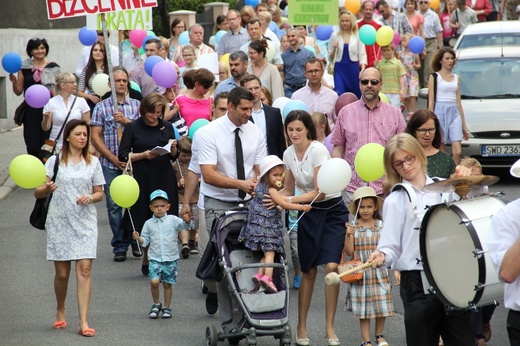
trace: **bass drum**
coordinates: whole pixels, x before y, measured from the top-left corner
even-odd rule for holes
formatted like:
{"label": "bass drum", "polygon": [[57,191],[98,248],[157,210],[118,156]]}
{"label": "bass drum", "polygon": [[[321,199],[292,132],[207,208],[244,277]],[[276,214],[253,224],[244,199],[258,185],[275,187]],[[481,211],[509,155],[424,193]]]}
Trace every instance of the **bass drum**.
{"label": "bass drum", "polygon": [[454,309],[466,309],[489,304],[494,304],[503,299],[503,285],[500,281],[487,252],[487,240],[491,218],[506,204],[500,199],[493,196],[485,196],[477,198],[432,206],[428,209],[421,224],[420,239],[420,249],[426,277],[433,291],[444,304]]}

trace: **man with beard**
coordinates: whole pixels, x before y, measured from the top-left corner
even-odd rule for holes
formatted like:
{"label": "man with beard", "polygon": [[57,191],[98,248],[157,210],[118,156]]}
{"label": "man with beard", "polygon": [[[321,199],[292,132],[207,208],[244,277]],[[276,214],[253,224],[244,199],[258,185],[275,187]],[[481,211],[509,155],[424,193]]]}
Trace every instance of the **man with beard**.
{"label": "man with beard", "polygon": [[239,50],[232,53],[229,58],[230,73],[233,76],[229,78],[220,82],[217,86],[214,93],[216,95],[222,92],[228,92],[234,89],[235,87],[240,86],[240,81],[243,76],[246,75],[248,66],[248,58],[247,54]]}
{"label": "man with beard", "polygon": [[[360,74],[360,87],[362,95],[361,99],[343,107],[339,113],[330,141],[334,145],[331,156],[345,159],[353,167],[356,154],[361,147],[368,143],[378,143],[385,146],[387,141],[396,134],[404,131],[406,126],[403,115],[397,108],[380,100],[379,93],[383,83],[381,74],[376,68],[367,68]],[[354,191],[365,184],[353,169],[351,181],[342,194],[343,200],[348,204],[352,199]],[[382,181],[384,180],[380,179],[366,184],[375,190],[378,195],[383,194]]]}

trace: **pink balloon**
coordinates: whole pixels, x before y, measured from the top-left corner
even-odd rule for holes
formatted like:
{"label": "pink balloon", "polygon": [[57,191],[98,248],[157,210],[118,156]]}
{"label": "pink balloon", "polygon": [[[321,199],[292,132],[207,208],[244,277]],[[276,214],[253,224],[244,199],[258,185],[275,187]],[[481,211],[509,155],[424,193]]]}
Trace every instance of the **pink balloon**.
{"label": "pink balloon", "polygon": [[153,68],[152,72],[152,76],[157,85],[166,88],[173,87],[177,81],[177,72],[175,68],[171,63],[166,61],[163,61],[156,64]]}
{"label": "pink balloon", "polygon": [[50,93],[48,89],[44,86],[40,84],[36,84],[31,86],[26,90],[25,95],[25,99],[28,105],[34,108],[42,108],[49,102],[50,98]]}
{"label": "pink balloon", "polygon": [[131,30],[129,34],[129,38],[131,43],[136,47],[141,47],[143,41],[146,36],[147,36],[147,32],[144,30]]}
{"label": "pink balloon", "polygon": [[346,92],[341,95],[336,102],[335,107],[335,111],[337,116],[338,115],[341,109],[345,106],[349,104],[358,100],[357,96],[354,94],[350,92]]}
{"label": "pink balloon", "polygon": [[329,134],[326,138],[324,142],[324,144],[327,148],[330,154],[332,154],[332,150],[334,145],[330,142],[331,136],[332,138],[332,134],[333,133]]}
{"label": "pink balloon", "polygon": [[394,45],[394,47],[395,47],[399,46],[401,38],[398,32],[396,31],[394,31],[394,37],[392,41]]}

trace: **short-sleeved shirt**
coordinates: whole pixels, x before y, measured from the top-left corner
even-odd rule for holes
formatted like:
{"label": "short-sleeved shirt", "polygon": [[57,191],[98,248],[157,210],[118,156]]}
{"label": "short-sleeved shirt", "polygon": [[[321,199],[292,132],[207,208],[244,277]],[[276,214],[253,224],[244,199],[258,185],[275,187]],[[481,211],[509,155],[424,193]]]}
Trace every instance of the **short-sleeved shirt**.
{"label": "short-sleeved shirt", "polygon": [[[68,113],[71,108],[70,115],[67,121],[68,122],[74,119],[82,119],[82,115],[87,112],[90,112],[90,108],[85,99],[81,97],[77,97],[76,101],[74,102],[76,95],[69,95],[66,106],[63,98],[60,94],[51,98],[48,103],[44,106],[43,113],[48,112],[52,112],[52,122],[50,138],[51,140],[55,140],[62,127],[66,125],[64,123]],[[62,146],[64,133],[64,127],[57,142],[56,146],[59,150]],[[73,102],[74,106],[72,108]]]}
{"label": "short-sleeved shirt", "polygon": [[307,84],[306,86],[294,92],[291,97],[292,100],[301,100],[307,105],[309,113],[315,112],[315,111],[324,113],[329,119],[334,116],[335,109],[335,105],[338,98],[337,93],[330,89],[322,85],[318,91],[319,92],[314,92]]}
{"label": "short-sleeved shirt", "polygon": [[235,34],[232,30],[229,30],[221,39],[219,43],[217,48],[217,52],[219,55],[223,55],[227,53],[231,54],[236,51],[239,51],[241,46],[250,40],[250,37],[245,28],[240,28],[239,32]]}
{"label": "short-sleeved shirt", "polygon": [[236,83],[234,77],[231,77],[218,83],[214,93],[215,96],[222,92],[228,92],[240,85]]}
{"label": "short-sleeved shirt", "polygon": [[382,76],[383,83],[382,87],[381,92],[393,94],[399,94],[400,90],[400,86],[399,81],[400,77],[406,75],[406,70],[404,66],[400,60],[395,57],[389,60],[383,58],[377,65],[377,69],[381,72]]}
{"label": "short-sleeved shirt", "polygon": [[305,65],[306,61],[314,56],[312,52],[307,49],[299,47],[297,50],[293,50],[290,48],[282,54],[282,58],[284,62],[284,66],[283,70],[285,75],[285,83],[295,85],[305,85],[307,80],[304,74],[305,70]]}

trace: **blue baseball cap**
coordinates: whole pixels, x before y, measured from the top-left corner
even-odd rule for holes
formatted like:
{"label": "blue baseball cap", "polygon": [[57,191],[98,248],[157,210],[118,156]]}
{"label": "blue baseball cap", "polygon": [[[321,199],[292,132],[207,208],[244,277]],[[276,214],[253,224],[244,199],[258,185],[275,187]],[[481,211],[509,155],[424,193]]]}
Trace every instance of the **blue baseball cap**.
{"label": "blue baseball cap", "polygon": [[150,202],[158,198],[162,198],[168,201],[169,201],[169,199],[167,194],[165,191],[158,189],[154,191],[150,194]]}

